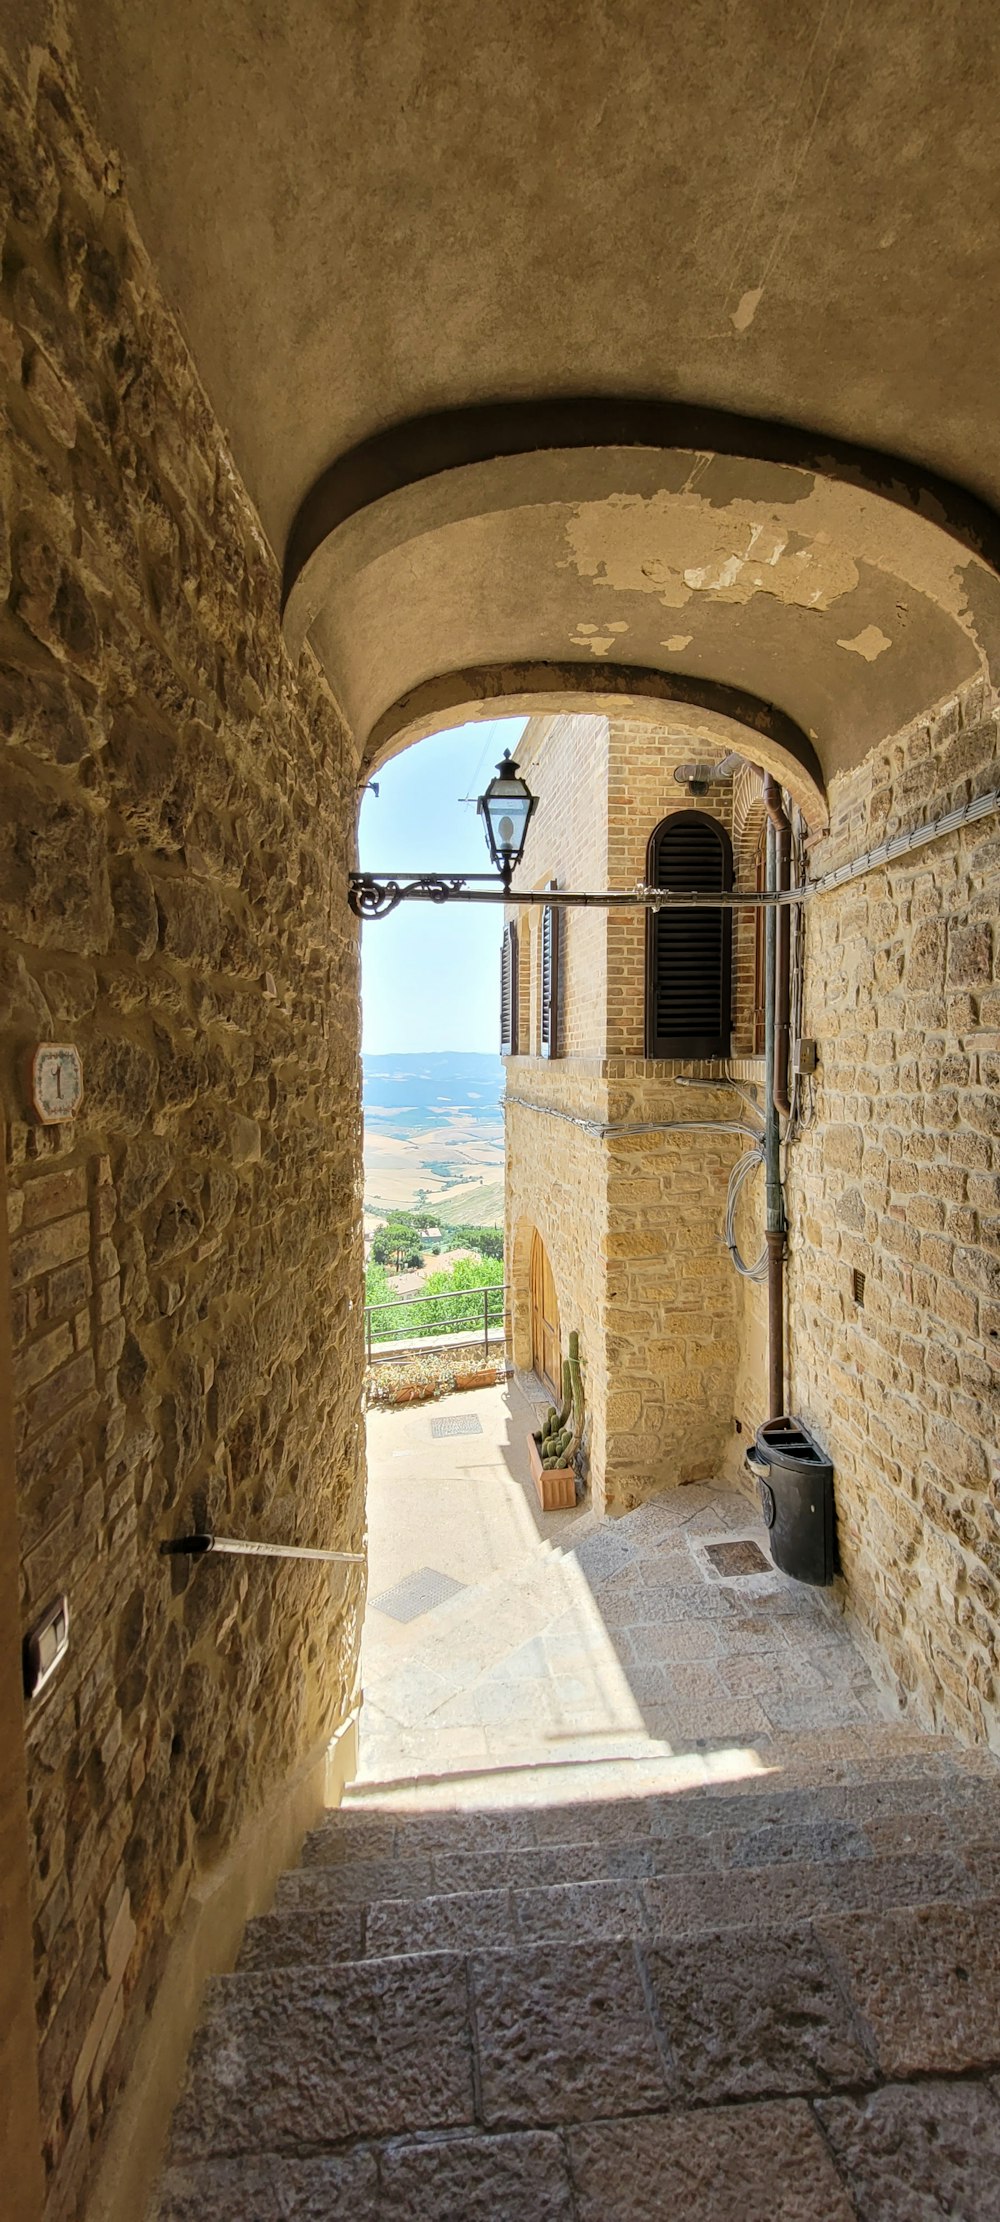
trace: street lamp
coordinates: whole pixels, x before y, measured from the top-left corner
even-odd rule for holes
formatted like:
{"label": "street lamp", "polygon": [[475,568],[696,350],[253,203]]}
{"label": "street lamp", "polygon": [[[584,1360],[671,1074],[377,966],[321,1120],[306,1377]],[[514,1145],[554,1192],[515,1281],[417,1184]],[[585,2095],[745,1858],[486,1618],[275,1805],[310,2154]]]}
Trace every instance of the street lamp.
{"label": "street lamp", "polygon": [[[504,755],[494,778],[477,802],[495,872],[458,874],[397,872],[383,876],[360,871],[349,874],[348,902],[353,914],[364,921],[389,916],[403,900],[503,904],[510,900],[511,881],[523,855],[528,827],[537,804],[509,753]],[[804,902],[812,891],[809,885],[778,890],[723,891],[645,886],[641,881],[631,888],[595,891],[558,888],[551,881],[543,887],[518,891],[518,906],[658,911],[668,907],[721,910],[733,908],[770,909]],[[692,765],[680,767],[676,776],[696,792],[711,779],[729,776],[730,758],[718,766]]]}
{"label": "street lamp", "polygon": [[478,799],[477,810],[483,819],[489,852],[502,878],[505,890],[509,890],[512,877],[522,857],[529,823],[537,802],[520,776],[517,764],[507,751],[484,794]]}
{"label": "street lamp", "polygon": [[[527,828],[537,804],[509,753],[505,753],[495,776],[477,802],[477,812],[483,819],[488,849],[501,883],[498,889],[492,874],[445,875],[440,873],[417,875],[399,873],[383,878],[363,872],[350,874],[348,899],[351,910],[363,920],[387,916],[405,898],[442,903],[452,900],[505,900],[525,846]],[[469,881],[487,881],[486,889],[470,889]]]}

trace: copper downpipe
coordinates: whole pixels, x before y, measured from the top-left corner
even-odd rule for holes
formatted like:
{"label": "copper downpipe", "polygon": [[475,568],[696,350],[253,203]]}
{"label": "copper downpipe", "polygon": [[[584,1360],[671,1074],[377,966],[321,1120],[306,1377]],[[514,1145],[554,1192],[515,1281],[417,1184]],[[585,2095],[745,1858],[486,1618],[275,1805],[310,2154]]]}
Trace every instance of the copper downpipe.
{"label": "copper downpipe", "polygon": [[772,1419],[782,1417],[785,1409],[784,1386],[784,1279],[785,1229],[768,1228],[765,1235],[768,1265],[767,1293],[768,1309],[768,1417]]}
{"label": "copper downpipe", "polygon": [[[765,931],[765,1074],[764,1141],[766,1188],[766,1242],[768,1270],[768,1417],[779,1418],[785,1411],[784,1266],[786,1232],[780,1163],[780,1115],[789,1117],[790,951],[790,922],[780,908],[768,910]],[[770,774],[763,775],[764,805],[768,815],[767,880],[771,892],[790,885],[790,824],[782,804],[780,785]]]}
{"label": "copper downpipe", "polygon": [[[775,1108],[786,1120],[791,1114],[789,1082],[790,1056],[790,978],[791,918],[788,906],[779,906],[776,916],[775,986],[773,1081]],[[765,809],[775,833],[775,888],[780,891],[790,888],[791,826],[782,803],[780,785],[771,774],[765,774],[763,784]]]}

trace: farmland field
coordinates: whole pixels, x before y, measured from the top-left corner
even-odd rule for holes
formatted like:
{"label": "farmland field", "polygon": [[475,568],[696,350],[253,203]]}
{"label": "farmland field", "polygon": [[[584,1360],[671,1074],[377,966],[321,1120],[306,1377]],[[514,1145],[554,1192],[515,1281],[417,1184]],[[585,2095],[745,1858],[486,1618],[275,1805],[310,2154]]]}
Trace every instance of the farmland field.
{"label": "farmland field", "polygon": [[503,1221],[504,1123],[500,1103],[504,1075],[500,1058],[469,1053],[432,1053],[364,1059],[365,1167],[365,1212],[368,1222],[394,1208],[414,1208],[427,1203],[442,1224],[494,1225]]}

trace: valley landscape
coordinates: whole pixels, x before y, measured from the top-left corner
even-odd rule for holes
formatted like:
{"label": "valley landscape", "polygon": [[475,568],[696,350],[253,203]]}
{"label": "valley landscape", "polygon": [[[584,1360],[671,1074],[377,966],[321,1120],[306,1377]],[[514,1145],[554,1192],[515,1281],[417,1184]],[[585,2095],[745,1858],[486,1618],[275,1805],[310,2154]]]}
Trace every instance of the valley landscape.
{"label": "valley landscape", "polygon": [[369,1231],[393,1210],[429,1208],[439,1225],[494,1226],[503,1222],[504,1129],[501,1102],[505,1072],[500,1057],[470,1051],[364,1057],[364,1110],[365,1222]]}

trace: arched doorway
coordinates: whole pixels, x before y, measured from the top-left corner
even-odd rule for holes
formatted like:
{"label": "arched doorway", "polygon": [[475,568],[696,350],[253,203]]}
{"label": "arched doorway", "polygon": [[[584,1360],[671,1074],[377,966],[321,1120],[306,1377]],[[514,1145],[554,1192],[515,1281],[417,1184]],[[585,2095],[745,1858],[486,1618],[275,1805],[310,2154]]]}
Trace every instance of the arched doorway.
{"label": "arched doorway", "polygon": [[555,1283],[547,1252],[539,1234],[535,1231],[532,1237],[530,1265],[530,1301],[532,1364],[534,1370],[555,1398],[561,1394],[561,1350],[558,1305]]}

